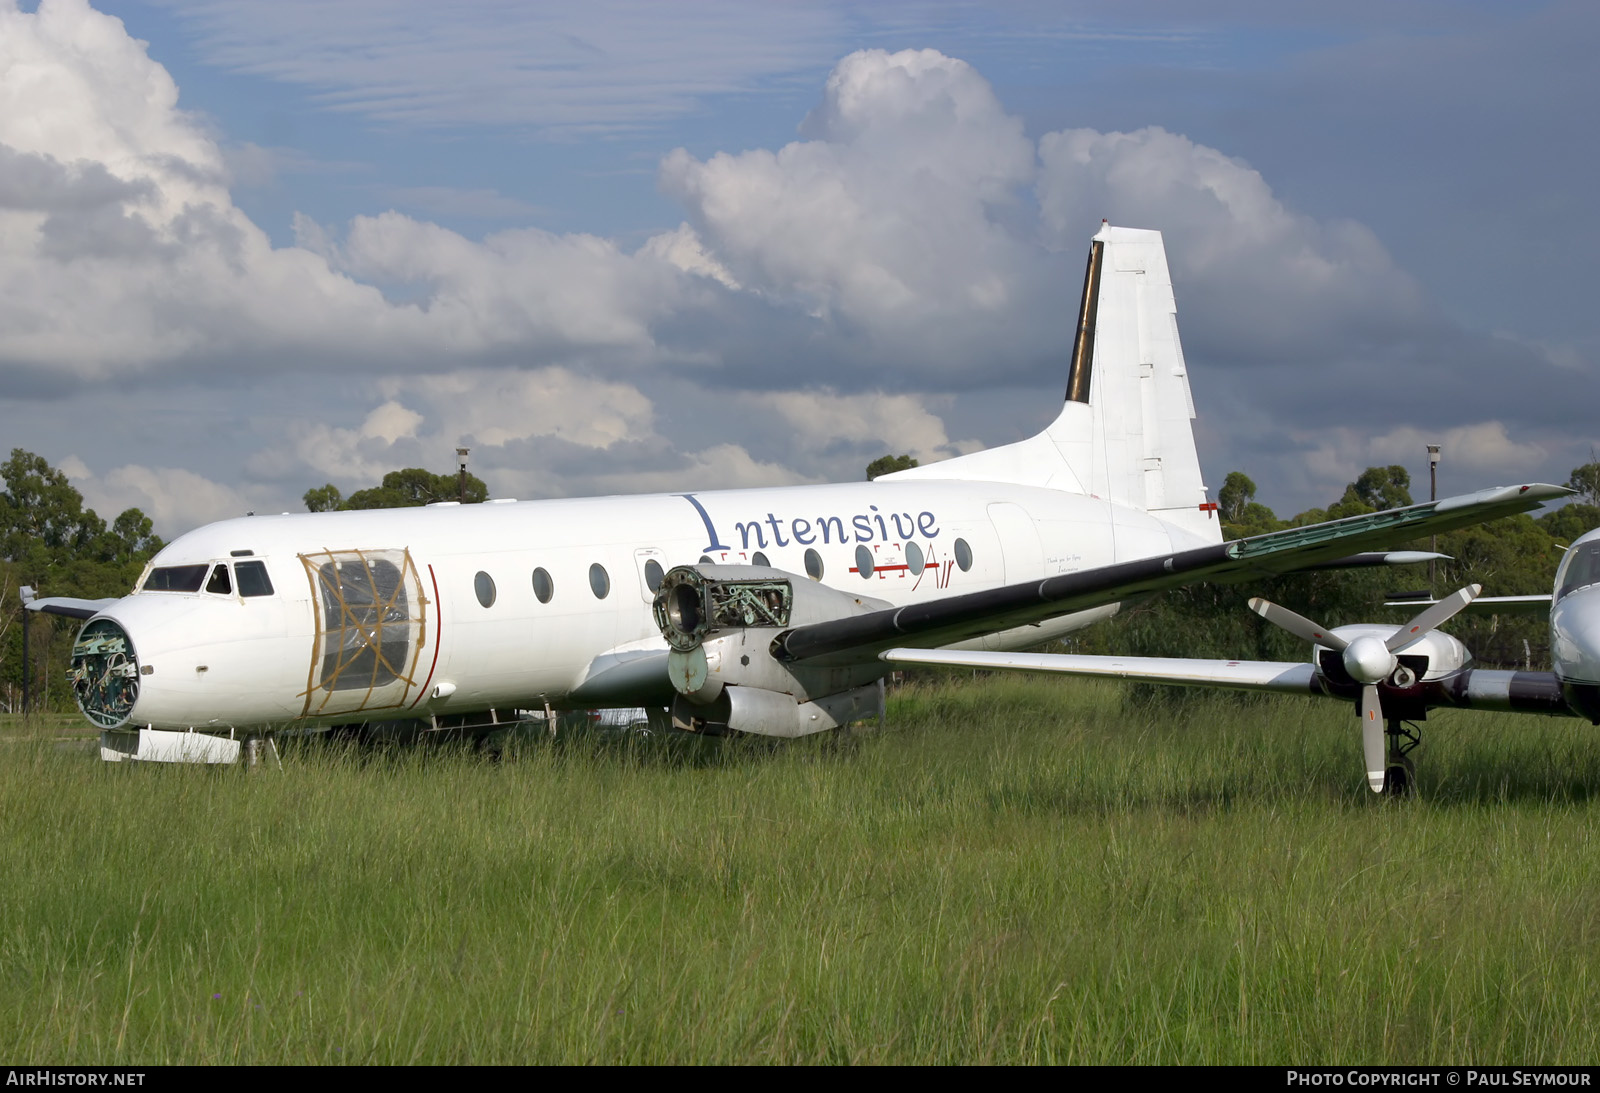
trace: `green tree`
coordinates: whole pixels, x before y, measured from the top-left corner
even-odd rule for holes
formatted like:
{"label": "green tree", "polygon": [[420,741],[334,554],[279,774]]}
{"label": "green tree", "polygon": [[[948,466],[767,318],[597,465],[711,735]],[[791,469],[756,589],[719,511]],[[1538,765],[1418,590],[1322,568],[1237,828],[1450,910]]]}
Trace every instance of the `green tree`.
{"label": "green tree", "polygon": [[[34,453],[15,448],[0,468],[5,490],[0,491],[0,554],[4,570],[0,577],[0,685],[10,698],[20,688],[22,617],[18,587],[31,584],[44,595],[102,598],[127,594],[148,558],[162,547],[149,518],[136,508],[125,510],[108,526],[84,501],[65,474]],[[69,621],[32,614],[27,618],[34,681],[48,680],[53,705],[70,705],[63,667],[76,628]]]}
{"label": "green tree", "polygon": [[1352,486],[1362,501],[1375,511],[1408,506],[1414,502],[1409,491],[1410,473],[1401,465],[1391,465],[1387,467],[1368,467]]}
{"label": "green tree", "polygon": [[1217,495],[1221,519],[1227,522],[1238,522],[1242,516],[1247,505],[1254,500],[1257,490],[1256,483],[1241,471],[1228,472],[1223,486]]}
{"label": "green tree", "polygon": [[1600,461],[1592,461],[1573,469],[1567,484],[1578,492],[1581,500],[1589,506],[1600,506]]}
{"label": "green tree", "polygon": [[1537,518],[1537,522],[1554,541],[1564,548],[1582,535],[1600,526],[1600,506],[1579,501],[1575,501]]}
{"label": "green tree", "polygon": [[90,510],[85,510],[80,492],[71,486],[65,474],[50,466],[42,457],[19,448],[12,450],[9,460],[0,465],[0,476],[5,482],[5,490],[0,495],[0,554],[17,566],[17,576],[21,583],[39,585],[50,571],[78,555],[106,530],[104,522]]}
{"label": "green tree", "polygon": [[310,489],[303,495],[303,500],[308,512],[319,512],[339,510],[344,506],[344,499],[340,490],[334,485],[330,483],[323,486]]}
{"label": "green tree", "polygon": [[[1450,558],[1440,563],[1436,594],[1442,595],[1473,583],[1482,584],[1485,596],[1549,594],[1555,571],[1564,552],[1543,522],[1526,513],[1446,533],[1438,537],[1438,550]],[[1480,666],[1491,668],[1549,667],[1548,630],[1545,614],[1513,613],[1487,615],[1475,612],[1458,616],[1445,627],[1466,645]]]}
{"label": "green tree", "polygon": [[[460,500],[460,489],[457,476],[433,474],[421,468],[407,468],[387,473],[379,486],[353,493],[341,504],[343,509],[365,509],[411,507],[442,501]],[[480,503],[488,499],[487,486],[475,476],[467,474],[465,497],[466,503]]]}
{"label": "green tree", "polygon": [[882,475],[919,466],[919,461],[908,454],[895,455],[885,454],[869,464],[866,469],[866,479],[870,481]]}
{"label": "green tree", "polygon": [[1336,519],[1410,505],[1412,501],[1409,490],[1410,480],[1409,472],[1402,466],[1392,465],[1386,467],[1369,467],[1352,483],[1348,485],[1342,497],[1326,510],[1326,519]]}
{"label": "green tree", "polygon": [[1280,529],[1283,525],[1270,508],[1255,501],[1256,484],[1241,471],[1229,472],[1219,493],[1219,510],[1224,538],[1232,540]]}

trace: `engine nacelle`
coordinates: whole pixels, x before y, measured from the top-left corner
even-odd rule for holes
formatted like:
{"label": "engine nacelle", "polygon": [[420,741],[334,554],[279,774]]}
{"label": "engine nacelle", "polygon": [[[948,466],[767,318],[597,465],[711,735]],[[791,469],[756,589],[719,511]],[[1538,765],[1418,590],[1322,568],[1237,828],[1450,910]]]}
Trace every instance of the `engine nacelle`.
{"label": "engine nacelle", "polygon": [[683,695],[675,699],[671,715],[676,726],[692,731],[702,731],[709,727],[776,737],[791,738],[839,728],[853,721],[881,717],[883,713],[884,681],[880,680],[810,701],[798,701],[795,696],[745,685],[726,686],[710,704],[696,704]]}
{"label": "engine nacelle", "polygon": [[[1399,687],[1408,687],[1419,681],[1432,682],[1471,667],[1473,660],[1471,653],[1458,639],[1439,630],[1431,630],[1395,655],[1396,667],[1394,676],[1388,681]],[[1360,638],[1369,637],[1383,643],[1398,631],[1396,626],[1375,624],[1353,624],[1334,628],[1333,632],[1353,644]],[[1312,658],[1327,672],[1332,662],[1339,660],[1339,655],[1320,645],[1315,645]]]}
{"label": "engine nacelle", "polygon": [[875,660],[855,665],[817,666],[785,663],[772,656],[771,645],[778,634],[791,627],[885,609],[893,605],[875,598],[848,594],[803,577],[767,567],[702,565],[677,567],[666,575],[653,603],[655,619],[670,648],[669,673],[680,697],[673,705],[674,720],[685,729],[721,726],[740,731],[788,737],[836,728],[853,720],[877,715],[881,709],[881,681],[891,666]]}

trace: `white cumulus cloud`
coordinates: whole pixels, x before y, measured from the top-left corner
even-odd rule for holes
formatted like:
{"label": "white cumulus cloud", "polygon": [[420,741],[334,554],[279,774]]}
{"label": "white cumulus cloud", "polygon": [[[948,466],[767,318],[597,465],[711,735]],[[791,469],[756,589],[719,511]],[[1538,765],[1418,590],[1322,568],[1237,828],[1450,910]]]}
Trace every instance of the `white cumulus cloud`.
{"label": "white cumulus cloud", "polygon": [[254,511],[269,511],[271,496],[261,489],[243,489],[215,481],[188,469],[125,464],[98,475],[75,454],[61,461],[60,467],[83,496],[86,505],[108,522],[127,509],[138,508],[151,518],[156,533],[169,538],[196,526]]}
{"label": "white cumulus cloud", "polygon": [[[179,106],[177,84],[120,22],[77,0],[42,0],[35,12],[0,1],[0,405],[20,419],[46,395],[71,412],[98,381],[130,381],[126,405],[97,415],[99,452],[80,444],[83,470],[159,507],[163,521],[288,501],[325,480],[356,489],[403,465],[445,468],[454,445],[470,443],[474,467],[496,492],[532,496],[856,478],[866,458],[905,450],[926,461],[1018,435],[971,409],[1015,394],[1019,413],[1036,419],[1040,392],[1060,398],[1087,240],[1102,218],[1165,231],[1205,447],[1214,478],[1244,459],[1323,451],[1330,461],[1315,472],[1247,466],[1270,492],[1269,475],[1301,483],[1414,444],[1419,406],[1464,467],[1534,470],[1589,428],[1582,362],[1563,363],[1574,395],[1555,404],[1539,393],[1551,355],[1539,346],[1469,334],[1448,322],[1366,226],[1297,212],[1251,165],[1170,130],[1065,130],[1033,139],[975,67],[933,50],[861,50],[837,61],[796,140],[780,148],[665,156],[657,182],[682,205],[684,224],[630,249],[600,234],[554,233],[526,223],[475,238],[402,211],[375,209],[337,225],[296,217],[296,246],[277,247],[232,201],[229,164],[209,130]],[[271,393],[273,419],[249,434],[215,423],[236,466],[180,471],[134,409],[181,405],[190,385]],[[226,64],[314,86],[331,86],[330,52],[298,62],[271,60],[226,24],[220,0],[194,15]],[[396,188],[414,214],[437,201],[467,201],[515,223],[525,211],[493,190]],[[1439,397],[1441,391],[1496,390],[1493,423],[1481,407]],[[300,41],[313,8],[295,4],[284,17],[282,41]],[[431,87],[414,116],[448,117],[448,88]],[[352,105],[386,117],[412,116],[397,96]],[[734,65],[707,76],[716,87],[743,86],[748,74]],[[253,483],[232,493],[212,481],[231,470]],[[351,32],[349,10],[340,9],[329,42]],[[402,50],[379,67],[402,73]]]}

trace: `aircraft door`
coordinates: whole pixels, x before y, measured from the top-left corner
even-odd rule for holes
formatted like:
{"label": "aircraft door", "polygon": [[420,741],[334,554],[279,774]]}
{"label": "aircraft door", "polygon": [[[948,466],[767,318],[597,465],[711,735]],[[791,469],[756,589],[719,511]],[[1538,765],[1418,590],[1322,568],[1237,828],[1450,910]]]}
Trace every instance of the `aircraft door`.
{"label": "aircraft door", "polygon": [[316,629],[302,717],[318,717],[364,710],[398,707],[405,704],[420,683],[415,674],[427,637],[427,614],[430,604],[408,550],[350,550],[301,555],[316,605]]}
{"label": "aircraft door", "polygon": [[993,503],[988,506],[988,513],[999,537],[1004,563],[1006,583],[1016,583],[1044,576],[1044,551],[1037,528],[1033,520],[1021,506],[1013,503]]}
{"label": "aircraft door", "polygon": [[653,603],[656,592],[660,587],[667,568],[665,555],[663,551],[653,548],[640,548],[635,551],[635,565],[642,597],[645,603]]}

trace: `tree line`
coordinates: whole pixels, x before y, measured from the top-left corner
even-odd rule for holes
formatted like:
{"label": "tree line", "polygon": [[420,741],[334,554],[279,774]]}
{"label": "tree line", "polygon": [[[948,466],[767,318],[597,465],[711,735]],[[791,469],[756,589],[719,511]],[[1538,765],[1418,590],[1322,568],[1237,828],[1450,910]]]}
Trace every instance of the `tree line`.
{"label": "tree line", "polygon": [[85,506],[81,493],[70,484],[66,475],[41,457],[19,448],[0,466],[4,489],[0,494],[0,709],[19,709],[23,678],[23,628],[26,624],[35,705],[69,709],[73,706],[64,675],[77,622],[33,613],[25,620],[20,601],[20,586],[33,586],[43,595],[60,595],[95,599],[123,595],[132,588],[147,560],[165,545],[153,532],[151,520],[139,508],[127,508],[109,523]]}
{"label": "tree line", "polygon": [[[21,585],[32,585],[43,595],[102,598],[130,592],[148,560],[164,546],[144,512],[130,507],[108,523],[87,506],[65,474],[34,453],[14,448],[0,474],[0,710],[16,710],[23,681]],[[1073,636],[1067,645],[1079,652],[1300,661],[1307,653],[1300,643],[1248,610],[1246,600],[1259,594],[1329,626],[1362,621],[1400,621],[1404,614],[1380,605],[1392,592],[1424,590],[1428,570],[1417,566],[1296,574],[1240,585],[1201,583],[1128,606],[1114,619]],[[1443,594],[1470,583],[1481,583],[1488,595],[1548,594],[1565,546],[1600,523],[1600,460],[1574,469],[1567,483],[1580,494],[1573,502],[1540,516],[1519,515],[1438,536],[1437,550],[1452,557],[1438,565],[1433,592]],[[1218,494],[1218,514],[1225,538],[1236,538],[1410,504],[1410,475],[1401,465],[1366,469],[1332,504],[1282,519],[1256,499],[1256,485],[1244,472],[1230,472]],[[1542,614],[1459,616],[1448,626],[1486,667],[1548,666],[1548,635]],[[344,496],[332,483],[310,489],[302,497],[308,511],[414,506],[462,498],[461,477],[408,467],[385,474],[379,485]],[[35,700],[46,708],[68,710],[74,706],[64,675],[78,623],[37,613],[27,620]],[[917,465],[910,455],[886,455],[869,466],[867,477]],[[488,499],[486,484],[469,473],[463,494],[470,504]]]}

